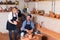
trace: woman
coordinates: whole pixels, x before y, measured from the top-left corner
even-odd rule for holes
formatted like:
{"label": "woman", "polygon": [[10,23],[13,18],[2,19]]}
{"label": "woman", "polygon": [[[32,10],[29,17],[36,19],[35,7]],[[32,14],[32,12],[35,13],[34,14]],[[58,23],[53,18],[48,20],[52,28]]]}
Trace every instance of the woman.
{"label": "woman", "polygon": [[13,40],[12,37],[12,30],[14,33],[14,40],[18,40],[17,39],[17,36],[18,32],[16,26],[17,26],[18,16],[18,9],[15,7],[12,8],[12,14],[11,12],[8,16],[7,27],[8,32],[9,30],[9,34],[10,40]]}

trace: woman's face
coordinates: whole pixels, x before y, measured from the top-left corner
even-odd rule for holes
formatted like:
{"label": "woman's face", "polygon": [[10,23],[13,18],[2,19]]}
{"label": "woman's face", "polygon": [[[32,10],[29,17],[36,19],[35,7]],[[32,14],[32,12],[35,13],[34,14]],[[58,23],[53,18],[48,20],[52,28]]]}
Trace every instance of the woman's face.
{"label": "woman's face", "polygon": [[18,10],[15,8],[13,8],[12,11],[14,13],[18,13]]}

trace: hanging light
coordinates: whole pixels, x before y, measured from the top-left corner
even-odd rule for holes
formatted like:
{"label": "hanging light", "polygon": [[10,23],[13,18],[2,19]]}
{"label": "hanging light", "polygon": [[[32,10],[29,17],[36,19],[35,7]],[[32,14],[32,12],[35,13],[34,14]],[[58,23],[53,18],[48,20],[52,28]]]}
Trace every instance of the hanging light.
{"label": "hanging light", "polygon": [[55,12],[55,0],[52,0],[52,11]]}
{"label": "hanging light", "polygon": [[20,2],[16,1],[15,4],[18,5],[19,3]]}

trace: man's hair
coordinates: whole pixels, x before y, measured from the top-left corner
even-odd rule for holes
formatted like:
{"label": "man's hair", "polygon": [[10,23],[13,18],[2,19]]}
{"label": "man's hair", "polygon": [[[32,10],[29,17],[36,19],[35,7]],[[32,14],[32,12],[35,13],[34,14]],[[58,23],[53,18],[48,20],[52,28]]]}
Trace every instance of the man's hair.
{"label": "man's hair", "polygon": [[30,18],[33,16],[30,14],[26,15],[31,17]]}

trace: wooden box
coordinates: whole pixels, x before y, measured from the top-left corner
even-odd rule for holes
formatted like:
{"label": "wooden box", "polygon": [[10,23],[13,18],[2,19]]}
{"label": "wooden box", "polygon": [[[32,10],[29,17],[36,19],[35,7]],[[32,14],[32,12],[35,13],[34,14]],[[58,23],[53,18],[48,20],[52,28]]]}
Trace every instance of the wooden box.
{"label": "wooden box", "polygon": [[33,14],[37,14],[37,10],[35,8],[30,12]]}
{"label": "wooden box", "polygon": [[38,2],[40,0],[35,0]]}
{"label": "wooden box", "polygon": [[44,16],[49,17],[49,14],[45,13],[47,14],[44,14]]}
{"label": "wooden box", "polygon": [[60,19],[60,14],[56,14],[56,18],[59,19]]}
{"label": "wooden box", "polygon": [[44,15],[45,13],[45,11],[43,10],[39,10],[38,13],[40,15]]}
{"label": "wooden box", "polygon": [[41,40],[42,36],[41,34],[36,34],[34,35],[32,40]]}
{"label": "wooden box", "polygon": [[55,18],[56,17],[54,12],[50,11],[49,10],[49,15],[50,17]]}
{"label": "wooden box", "polygon": [[25,2],[29,2],[29,0],[24,0]]}

